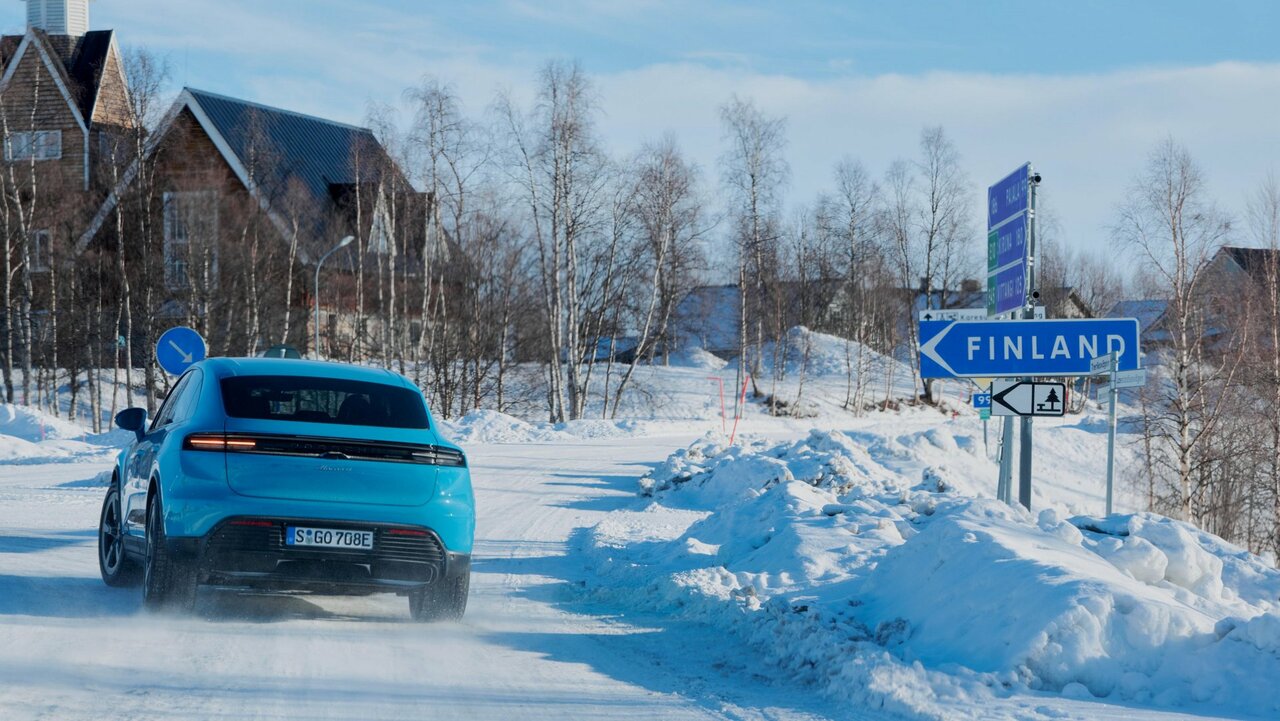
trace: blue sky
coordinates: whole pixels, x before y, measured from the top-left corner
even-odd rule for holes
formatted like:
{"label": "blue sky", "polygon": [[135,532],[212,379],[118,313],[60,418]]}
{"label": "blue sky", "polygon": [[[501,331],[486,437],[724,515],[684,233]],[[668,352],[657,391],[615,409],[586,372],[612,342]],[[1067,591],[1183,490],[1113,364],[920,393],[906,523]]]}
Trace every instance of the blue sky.
{"label": "blue sky", "polygon": [[[1168,135],[1184,143],[1201,162],[1222,205],[1239,216],[1253,184],[1280,166],[1280,42],[1280,3],[1270,0],[1009,2],[747,2],[643,0],[483,1],[359,0],[94,0],[92,26],[117,29],[124,45],[144,45],[170,59],[175,87],[184,84],[350,122],[362,122],[370,103],[398,103],[404,89],[428,73],[455,84],[469,112],[482,114],[500,87],[527,98],[538,66],[548,58],[578,58],[595,79],[602,109],[599,131],[619,156],[669,129],[703,169],[706,186],[714,190],[721,135],[715,109],[733,93],[750,96],[769,112],[789,118],[790,201],[803,202],[830,185],[831,165],[844,154],[859,158],[877,175],[896,158],[913,156],[921,127],[941,123],[957,143],[975,191],[975,217],[980,217],[982,189],[1026,159],[1045,175],[1043,195],[1068,243],[1105,250],[1115,207],[1152,145]],[[21,30],[24,6],[12,0],[0,4],[0,28]]]}

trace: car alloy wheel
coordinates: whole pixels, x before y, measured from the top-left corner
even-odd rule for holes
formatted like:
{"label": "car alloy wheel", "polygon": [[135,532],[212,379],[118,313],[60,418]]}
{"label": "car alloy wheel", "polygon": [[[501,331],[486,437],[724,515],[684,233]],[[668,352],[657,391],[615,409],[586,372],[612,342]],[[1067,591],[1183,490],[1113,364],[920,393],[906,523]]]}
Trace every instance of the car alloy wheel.
{"label": "car alloy wheel", "polygon": [[98,546],[101,577],[105,583],[111,586],[119,587],[135,585],[138,578],[138,568],[136,562],[127,555],[124,543],[124,535],[121,520],[121,507],[118,489],[113,485],[105,496],[100,519]]}

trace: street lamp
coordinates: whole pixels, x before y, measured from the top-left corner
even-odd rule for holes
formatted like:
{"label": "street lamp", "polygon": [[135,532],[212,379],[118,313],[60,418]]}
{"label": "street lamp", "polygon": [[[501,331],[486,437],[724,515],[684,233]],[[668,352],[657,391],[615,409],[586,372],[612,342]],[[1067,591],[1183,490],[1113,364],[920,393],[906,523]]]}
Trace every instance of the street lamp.
{"label": "street lamp", "polygon": [[319,287],[321,266],[332,254],[354,242],[354,236],[348,235],[340,240],[338,244],[321,256],[316,265],[314,287],[314,353],[316,359],[320,359],[319,329],[320,325],[319,304]]}

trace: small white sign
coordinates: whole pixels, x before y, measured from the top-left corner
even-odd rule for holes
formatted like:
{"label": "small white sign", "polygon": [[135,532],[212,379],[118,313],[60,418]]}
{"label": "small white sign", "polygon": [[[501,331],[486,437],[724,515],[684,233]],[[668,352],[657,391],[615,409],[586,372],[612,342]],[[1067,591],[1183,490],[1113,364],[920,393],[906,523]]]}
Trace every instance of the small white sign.
{"label": "small white sign", "polygon": [[1102,382],[1097,386],[1100,399],[1110,392],[1113,387],[1117,389],[1140,387],[1145,386],[1147,381],[1146,368],[1142,368],[1134,370],[1117,372],[1114,378],[1109,382]]}
{"label": "small white sign", "polygon": [[1066,404],[1066,387],[1064,383],[1042,382],[1024,382],[1005,379],[999,379],[993,382],[992,391],[992,413],[996,416],[1061,416],[1065,414]]}
{"label": "small white sign", "polygon": [[974,321],[987,319],[987,313],[985,308],[952,308],[950,309],[924,309],[919,312],[919,320],[924,321]]}
{"label": "small white sign", "polygon": [[1110,373],[1114,352],[1093,358],[1091,362],[1091,375],[1098,375]]}
{"label": "small white sign", "polygon": [[[981,321],[990,319],[985,308],[951,308],[949,309],[926,309],[919,311],[919,321]],[[1034,318],[1040,320],[1045,319],[1045,307],[1036,305],[1033,309]],[[1020,316],[1022,311],[1015,312]]]}
{"label": "small white sign", "polygon": [[1112,382],[1117,388],[1125,388],[1145,386],[1147,381],[1147,375],[1145,367],[1134,370],[1117,372]]}

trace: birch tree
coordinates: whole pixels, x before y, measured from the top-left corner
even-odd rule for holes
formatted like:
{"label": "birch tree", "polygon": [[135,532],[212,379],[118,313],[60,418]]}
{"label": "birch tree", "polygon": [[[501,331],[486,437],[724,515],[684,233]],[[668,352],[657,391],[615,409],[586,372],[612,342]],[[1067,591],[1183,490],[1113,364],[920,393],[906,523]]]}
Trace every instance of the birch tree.
{"label": "birch tree", "polygon": [[786,123],[783,118],[768,116],[756,107],[753,101],[735,96],[719,110],[726,147],[720,159],[722,184],[728,197],[732,239],[737,255],[737,272],[739,296],[739,352],[736,387],[741,387],[744,374],[750,370],[754,394],[758,397],[761,393],[757,384],[760,373],[765,334],[766,310],[777,264],[781,194],[789,178],[790,168],[783,155],[786,143]]}
{"label": "birch tree", "polygon": [[1231,225],[1208,197],[1203,173],[1186,148],[1167,138],[1152,151],[1142,172],[1133,180],[1113,234],[1158,281],[1167,305],[1160,328],[1168,333],[1167,367],[1170,382],[1144,419],[1152,434],[1153,457],[1146,459],[1170,485],[1169,509],[1187,521],[1198,522],[1202,517],[1209,441],[1224,408],[1220,388],[1229,384],[1239,361],[1230,354],[1209,354],[1205,339],[1212,320],[1203,283],[1212,257],[1222,245]]}

